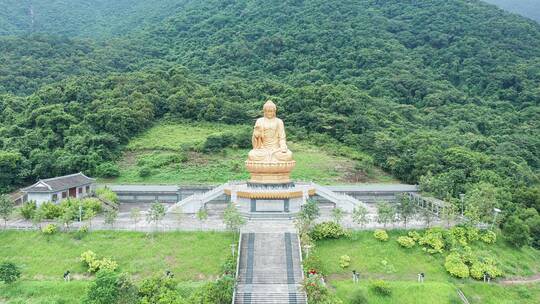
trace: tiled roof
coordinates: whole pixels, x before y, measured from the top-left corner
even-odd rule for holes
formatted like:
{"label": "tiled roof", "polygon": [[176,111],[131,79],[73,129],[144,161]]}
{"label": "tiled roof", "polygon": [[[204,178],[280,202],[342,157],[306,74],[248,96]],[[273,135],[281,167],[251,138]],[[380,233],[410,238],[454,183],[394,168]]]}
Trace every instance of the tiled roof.
{"label": "tiled roof", "polygon": [[95,182],[95,179],[90,178],[86,176],[82,173],[73,174],[64,176],[40,180],[35,184],[31,186],[21,189],[22,191],[27,192],[55,192],[68,189],[74,187],[90,184]]}

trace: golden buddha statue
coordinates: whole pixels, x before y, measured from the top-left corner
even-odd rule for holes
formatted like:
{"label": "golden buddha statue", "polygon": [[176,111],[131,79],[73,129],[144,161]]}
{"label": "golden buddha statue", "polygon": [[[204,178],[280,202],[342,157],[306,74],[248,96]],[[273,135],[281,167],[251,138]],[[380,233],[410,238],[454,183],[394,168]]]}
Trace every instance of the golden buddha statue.
{"label": "golden buddha statue", "polygon": [[257,119],[254,128],[252,139],[253,149],[249,152],[246,167],[251,174],[251,178],[250,182],[257,183],[290,183],[289,175],[294,167],[295,163],[292,157],[292,152],[287,148],[286,141],[286,136],[283,121],[276,117],[277,106],[269,99],[263,106],[264,117]]}

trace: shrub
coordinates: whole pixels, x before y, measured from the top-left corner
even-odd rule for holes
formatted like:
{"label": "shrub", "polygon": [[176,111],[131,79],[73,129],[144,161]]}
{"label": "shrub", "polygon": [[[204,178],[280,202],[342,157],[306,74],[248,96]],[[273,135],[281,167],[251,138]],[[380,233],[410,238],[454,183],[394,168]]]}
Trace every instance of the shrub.
{"label": "shrub", "polygon": [[78,218],[79,210],[80,200],[75,198],[70,198],[65,200],[64,200],[59,204],[60,210],[61,208],[61,213],[60,217],[62,218],[66,217],[67,218],[71,218],[71,220],[74,220]]}
{"label": "shrub", "polygon": [[[235,281],[233,277],[225,275],[219,279],[213,282],[207,283],[197,290],[189,299],[189,303],[231,303],[232,301],[232,297],[235,284]],[[177,302],[170,302],[173,303],[185,303],[182,301]]]}
{"label": "shrub", "polygon": [[487,258],[483,261],[477,260],[472,263],[470,270],[470,276],[475,279],[479,280],[483,280],[484,273],[488,274],[493,278],[497,277],[502,276],[502,271],[496,266],[495,259]]}
{"label": "shrub", "polygon": [[480,241],[481,239],[484,243],[491,244],[495,243],[497,237],[495,232],[487,230],[487,231],[482,232],[480,235]]}
{"label": "shrub", "polygon": [[413,239],[413,240],[417,242],[421,237],[421,235],[416,231],[410,231],[409,233],[408,231],[408,236]]}
{"label": "shrub", "polygon": [[454,239],[462,246],[467,246],[468,242],[467,241],[467,232],[465,228],[460,226],[456,226],[452,228],[451,228],[450,232]]}
{"label": "shrub", "polygon": [[32,201],[28,201],[30,202],[25,202],[20,209],[20,213],[23,218],[27,220],[28,220],[32,219],[34,214],[37,209],[37,207],[36,202]]}
{"label": "shrub", "polygon": [[84,252],[83,252],[80,257],[80,260],[87,266],[92,262],[97,259],[97,256],[93,251],[89,250]]}
{"label": "shrub", "polygon": [[151,168],[144,166],[139,169],[138,172],[139,177],[143,177],[142,178],[150,176],[152,173],[152,172]]}
{"label": "shrub", "polygon": [[101,213],[103,209],[103,205],[102,203],[99,199],[93,198],[84,198],[81,202],[83,210],[83,215],[89,210],[93,210],[95,214]]}
{"label": "shrub", "polygon": [[74,238],[78,240],[82,239],[88,232],[88,228],[89,229],[87,225],[82,225],[74,234]]}
{"label": "shrub", "polygon": [[368,302],[367,298],[364,292],[360,289],[355,289],[357,290],[353,291],[349,299],[349,303],[352,304],[367,304]]}
{"label": "shrub", "polygon": [[119,202],[119,200],[117,194],[108,188],[104,187],[105,188],[100,188],[95,191],[96,195],[99,199],[115,206],[117,206]]}
{"label": "shrub", "polygon": [[341,268],[346,268],[351,265],[350,264],[351,259],[350,256],[346,255],[342,255],[340,258],[340,262],[339,263]]}
{"label": "shrub", "polygon": [[331,239],[337,239],[341,237],[347,236],[350,234],[338,224],[334,222],[324,222],[316,225],[311,232],[311,236],[314,240]]}
{"label": "shrub", "polygon": [[[140,303],[185,303],[184,299],[181,296],[176,289],[177,284],[173,279],[165,277],[154,277],[156,278],[145,279],[141,285],[139,289]],[[202,301],[201,301],[198,303],[207,303]]]}
{"label": "shrub", "polygon": [[403,247],[408,248],[412,248],[416,244],[413,238],[405,236],[400,236],[399,238],[398,236],[397,242]]}
{"label": "shrub", "polygon": [[323,264],[319,257],[318,256],[314,254],[310,254],[308,257],[303,260],[303,262],[304,270],[308,273],[309,273],[316,274],[314,273],[322,274],[324,273],[323,268]]}
{"label": "shrub", "polygon": [[388,236],[387,232],[384,230],[378,229],[376,230],[375,230],[373,235],[374,235],[375,238],[381,241],[387,241],[389,237]]}
{"label": "shrub", "polygon": [[100,270],[104,270],[115,271],[118,267],[118,266],[117,262],[111,259],[107,258],[102,258],[104,259],[98,260],[92,265],[91,264],[91,268],[96,269],[92,272],[96,272]]}
{"label": "shrub", "polygon": [[459,253],[455,252],[451,252],[445,259],[445,263],[444,265],[446,270],[453,276],[459,278],[465,278],[469,277],[469,269],[465,263],[463,261]]}
{"label": "shrub", "polygon": [[427,247],[422,248],[426,251],[431,254],[438,253],[442,253],[444,248],[445,244],[443,240],[443,234],[442,230],[437,228],[433,228],[426,231],[422,237],[418,241],[420,245],[427,245]]}
{"label": "shrub", "polygon": [[117,165],[111,162],[105,162],[107,163],[102,163],[100,164],[96,167],[95,172],[98,177],[109,178],[117,177],[121,174]]}
{"label": "shrub", "polygon": [[45,219],[55,219],[61,216],[62,214],[62,210],[60,206],[51,202],[45,202],[39,207],[42,211]]}
{"label": "shrub", "polygon": [[386,297],[391,295],[392,291],[388,283],[382,280],[375,280],[377,281],[373,281],[370,285],[370,289],[375,293],[381,296],[385,296]]}
{"label": "shrub", "polygon": [[320,274],[316,274],[307,277],[303,283],[303,289],[305,290],[309,300],[309,303],[318,304],[316,303],[327,304],[340,304],[343,302],[331,293],[330,293],[326,286],[321,282],[322,277]]}
{"label": "shrub", "polygon": [[46,226],[42,228],[42,233],[46,235],[52,235],[59,231],[57,225],[53,224],[47,224]]}
{"label": "shrub", "polygon": [[83,304],[99,304],[116,303],[118,295],[116,290],[117,276],[114,272],[105,271],[101,271],[97,273],[96,278],[89,286],[85,297],[83,300]]}
{"label": "shrub", "polygon": [[13,283],[14,282],[20,277],[21,273],[19,267],[15,264],[11,262],[3,262],[0,266],[0,281],[2,281],[7,284]]}
{"label": "shrub", "polygon": [[99,260],[94,252],[89,250],[81,254],[80,259],[88,268],[88,272],[95,273],[101,270],[114,271],[118,268],[118,264],[114,261],[108,258],[104,258]]}
{"label": "shrub", "polygon": [[479,229],[475,227],[469,226],[466,230],[467,234],[467,238],[469,242],[473,242],[478,240],[480,236],[479,233]]}
{"label": "shrub", "polygon": [[233,255],[229,255],[225,262],[222,264],[221,269],[223,274],[228,275],[233,275],[236,271],[236,260]]}

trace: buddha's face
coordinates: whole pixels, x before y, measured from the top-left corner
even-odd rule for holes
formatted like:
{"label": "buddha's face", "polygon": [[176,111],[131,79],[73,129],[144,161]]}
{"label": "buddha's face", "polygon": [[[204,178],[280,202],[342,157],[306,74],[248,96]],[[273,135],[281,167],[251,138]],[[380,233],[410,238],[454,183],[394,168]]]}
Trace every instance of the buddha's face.
{"label": "buddha's face", "polygon": [[270,119],[274,118],[276,114],[276,109],[272,107],[266,107],[264,110],[264,117]]}

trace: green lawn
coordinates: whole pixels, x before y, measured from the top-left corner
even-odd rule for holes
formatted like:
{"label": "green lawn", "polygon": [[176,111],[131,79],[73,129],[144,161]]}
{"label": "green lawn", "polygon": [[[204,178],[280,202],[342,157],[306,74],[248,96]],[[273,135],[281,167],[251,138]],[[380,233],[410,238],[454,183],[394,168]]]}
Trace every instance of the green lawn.
{"label": "green lawn", "polygon": [[232,235],[227,233],[207,232],[177,232],[150,234],[135,232],[98,231],[89,233],[81,240],[74,239],[71,234],[60,233],[53,236],[49,239],[40,233],[34,232],[2,231],[0,235],[0,250],[3,259],[8,259],[23,267],[23,279],[33,280],[37,279],[60,280],[64,271],[69,269],[76,276],[86,276],[85,268],[78,260],[81,253],[90,249],[100,256],[109,257],[117,261],[122,271],[128,272],[135,277],[145,277],[162,273],[167,269],[173,271],[176,277],[182,280],[201,280],[212,279],[219,273],[220,267],[230,250],[230,245],[233,241]]}
{"label": "green lawn", "polygon": [[230,125],[203,123],[160,123],[151,128],[139,136],[131,140],[127,146],[127,150],[137,151],[144,150],[158,150],[181,151],[181,147],[186,144],[190,145],[203,143],[209,135],[217,135],[222,133],[234,131],[238,127]]}
{"label": "green lawn", "polygon": [[[75,240],[71,234],[61,233],[48,238],[38,232],[2,231],[0,235],[0,261],[7,260],[14,262],[23,268],[21,280],[10,286],[0,284],[0,304],[3,299],[8,299],[14,303],[58,303],[54,299],[80,299],[84,294],[84,288],[93,278],[78,259],[81,253],[87,250],[92,250],[99,256],[111,258],[118,262],[120,271],[127,272],[137,281],[156,275],[161,275],[167,270],[171,270],[177,279],[188,284],[197,284],[191,282],[213,280],[218,276],[222,265],[230,251],[230,244],[234,242],[232,234],[212,232],[177,232],[150,234],[135,232],[121,232],[103,231],[91,232],[81,240]],[[74,281],[67,283],[63,282],[62,273],[70,269]],[[75,300],[65,303],[80,303]]]}
{"label": "green lawn", "polygon": [[[521,286],[504,286],[500,284],[484,284],[471,279],[459,280],[449,276],[444,268],[444,255],[439,254],[431,255],[423,252],[418,245],[410,249],[402,248],[396,241],[398,236],[406,233],[402,231],[389,231],[390,238],[388,242],[380,242],[373,237],[371,231],[354,232],[352,239],[325,240],[317,242],[316,253],[320,258],[323,264],[322,269],[328,276],[329,281],[339,297],[346,301],[353,288],[363,288],[370,299],[370,303],[397,303],[399,298],[399,303],[454,303],[457,288],[461,288],[472,303],[519,303],[539,303],[540,297],[540,284],[530,286],[528,295]],[[528,276],[540,272],[540,252],[531,248],[515,249],[506,244],[503,240],[499,240],[494,245],[488,245],[478,241],[470,247],[481,256],[489,255],[496,258],[507,277],[518,276]],[[368,289],[368,280],[383,279],[389,282],[394,293],[390,298],[379,297],[371,293]],[[339,265],[339,257],[346,254],[351,257],[351,266],[343,270]],[[353,269],[359,271],[361,276],[361,285],[352,285],[350,278],[350,274]],[[426,283],[420,287],[416,282],[419,272],[424,272],[426,276]]]}
{"label": "green lawn", "polygon": [[[118,162],[120,173],[119,178],[99,180],[108,183],[149,183],[172,184],[186,184],[201,183],[206,184],[221,183],[232,180],[246,180],[249,176],[243,164],[250,149],[235,149],[229,148],[217,153],[190,152],[182,155],[181,145],[197,145],[203,143],[209,135],[227,132],[233,132],[243,126],[235,126],[215,124],[169,123],[160,123],[133,140],[129,143],[122,159]],[[288,142],[289,147],[293,152],[297,164],[292,174],[292,178],[299,180],[314,181],[325,184],[336,184],[366,182],[399,182],[375,167],[369,176],[362,175],[355,167],[355,161],[341,156],[336,155],[324,147],[317,147],[304,142]],[[151,167],[150,175],[142,177],[138,174],[142,166]]]}

